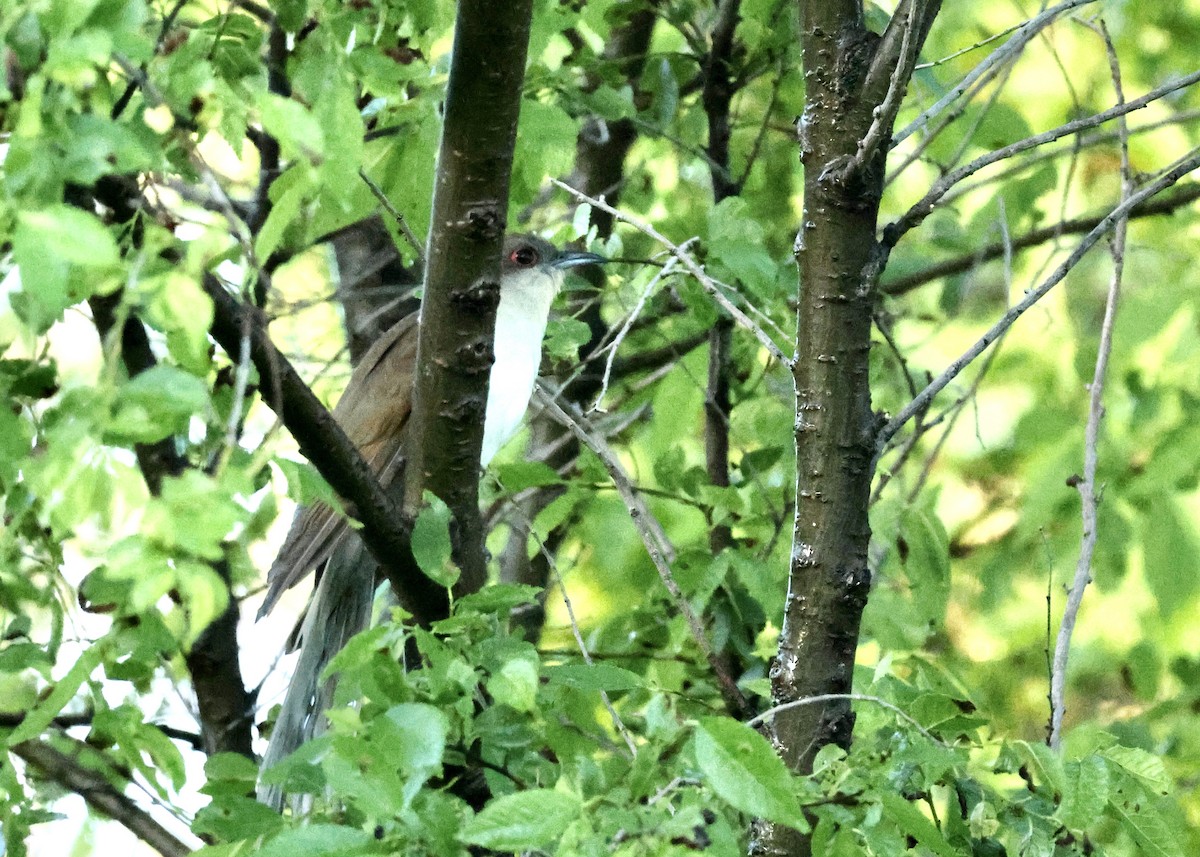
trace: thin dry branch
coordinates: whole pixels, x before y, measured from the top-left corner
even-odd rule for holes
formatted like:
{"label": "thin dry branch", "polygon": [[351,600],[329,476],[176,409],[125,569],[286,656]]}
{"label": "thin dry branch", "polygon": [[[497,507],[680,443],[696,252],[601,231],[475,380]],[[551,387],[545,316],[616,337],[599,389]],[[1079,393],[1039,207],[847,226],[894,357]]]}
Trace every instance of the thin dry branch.
{"label": "thin dry branch", "polygon": [[[1111,249],[1113,263],[1093,378],[1089,388],[1089,413],[1085,432],[1084,473],[1075,483],[1081,499],[1082,537],[1079,557],[1056,641],[1051,668],[1049,745],[1056,750],[1060,749],[1065,702],[1066,673],[1072,635],[1085,590],[1091,579],[1091,565],[1098,537],[1098,516],[1099,498],[1096,485],[1100,428],[1104,414],[1103,395],[1124,268],[1128,215],[1116,221]],[[1129,152],[1127,129],[1124,120],[1120,118],[1122,199],[1129,200],[1134,186]],[[1099,28],[1105,45],[1118,104],[1125,101],[1119,62],[1107,29],[1101,21]]]}
{"label": "thin dry branch", "polygon": [[1144,107],[1170,94],[1200,81],[1199,70],[1160,87],[1135,100],[1122,103],[1102,112],[1067,123],[1045,132],[1024,139],[986,154],[950,172],[933,184],[925,196],[896,221],[888,225],[883,232],[884,249],[894,247],[901,237],[924,221],[948,190],[960,181],[990,165],[1007,159],[1015,155],[1061,138],[1112,120]]}
{"label": "thin dry branch", "polygon": [[[985,245],[973,251],[935,264],[907,275],[886,281],[881,286],[881,292],[892,296],[904,294],[932,281],[968,271],[984,263],[1004,256],[1006,252],[1025,250],[1069,235],[1089,232],[1105,217],[1098,215],[1064,220],[1049,226],[1032,230],[1013,239],[1010,244],[1000,241]],[[1129,212],[1129,219],[1168,215],[1200,199],[1200,183],[1182,186],[1169,195],[1148,201]]]}
{"label": "thin dry branch", "polygon": [[1016,320],[1060,282],[1100,238],[1139,204],[1172,185],[1184,176],[1200,167],[1200,149],[1193,149],[1188,155],[1175,163],[1168,171],[1138,192],[1131,195],[1109,213],[1084,237],[1076,248],[1045,281],[1029,292],[1023,300],[1011,308],[973,345],[880,430],[876,436],[877,456],[887,443],[913,416],[919,412],[967,366],[1013,324]]}
{"label": "thin dry branch", "polygon": [[639,496],[613,452],[587,429],[585,419],[576,406],[570,403],[560,404],[556,397],[539,384],[534,394],[535,401],[555,419],[572,432],[578,440],[600,458],[627,508],[628,512],[663,583],[688,625],[691,635],[713,671],[726,704],[733,716],[742,716],[749,711],[749,705],[734,679],[727,671],[709,642],[703,625],[675,580],[667,553],[662,548],[661,527]]}
{"label": "thin dry branch", "polygon": [[1017,30],[1012,39],[990,54],[940,99],[892,137],[892,146],[894,147],[925,126],[948,106],[955,101],[994,66],[1007,60],[1022,50],[1035,35],[1063,14],[1081,6],[1089,4],[1097,0],[1066,0],[1031,19]]}
{"label": "thin dry branch", "polygon": [[785,365],[790,366],[791,361],[765,331],[727,298],[718,285],[704,270],[691,254],[687,252],[684,245],[677,244],[669,240],[649,224],[634,216],[618,210],[600,198],[589,196],[556,179],[551,179],[552,183],[582,202],[586,203],[633,227],[665,247],[701,285],[719,306],[724,310],[741,326],[752,333],[774,358]]}

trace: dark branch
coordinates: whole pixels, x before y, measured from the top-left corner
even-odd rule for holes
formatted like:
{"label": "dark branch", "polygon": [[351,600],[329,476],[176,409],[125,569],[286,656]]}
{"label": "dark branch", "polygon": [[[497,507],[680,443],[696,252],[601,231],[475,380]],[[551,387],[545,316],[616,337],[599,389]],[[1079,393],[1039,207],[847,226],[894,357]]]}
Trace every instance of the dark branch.
{"label": "dark branch", "polygon": [[[193,849],[173,835],[99,773],[79,763],[75,759],[44,742],[31,740],[16,745],[10,749],[28,764],[66,789],[81,796],[91,808],[123,825],[151,847],[167,857],[182,857],[191,853]],[[81,749],[87,749],[82,743],[77,743]]]}
{"label": "dark branch", "polygon": [[446,612],[446,591],[421,573],[411,553],[410,527],[397,505],[388,497],[349,438],[284,357],[277,351],[255,313],[230,294],[212,274],[205,274],[202,285],[214,302],[213,338],[230,354],[240,354],[242,338],[248,336],[251,358],[259,374],[265,402],[278,415],[300,445],[300,449],[363,524],[362,539],[387,576],[402,606],[423,624]]}
{"label": "dark branch", "polygon": [[[901,295],[932,281],[968,271],[985,262],[1001,258],[1009,247],[1013,251],[1025,250],[1067,235],[1086,233],[1095,227],[1107,215],[1101,214],[1062,221],[1051,226],[1033,230],[1006,243],[996,242],[984,246],[975,251],[935,264],[916,272],[887,281],[880,288],[888,295]],[[1192,184],[1179,189],[1174,193],[1150,200],[1130,212],[1130,218],[1141,218],[1171,214],[1200,198],[1200,184]]]}

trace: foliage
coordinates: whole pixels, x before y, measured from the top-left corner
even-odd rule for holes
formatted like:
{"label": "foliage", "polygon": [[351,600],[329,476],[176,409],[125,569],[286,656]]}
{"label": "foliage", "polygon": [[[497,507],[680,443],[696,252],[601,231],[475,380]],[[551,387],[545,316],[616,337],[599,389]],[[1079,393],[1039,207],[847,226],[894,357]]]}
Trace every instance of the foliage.
{"label": "foliage", "polygon": [[[812,774],[789,772],[757,730],[730,717],[711,667],[657,573],[602,461],[588,450],[559,472],[510,446],[483,485],[498,520],[531,488],[555,492],[532,516],[523,554],[550,565],[546,622],[535,645],[515,618],[537,607],[541,590],[501,583],[457,601],[450,619],[414,629],[397,609],[341,652],[329,730],[265,775],[303,798],[282,818],[252,799],[258,765],[234,753],[205,754],[188,738],[197,721],[177,699],[196,680],[189,657],[210,622],[255,596],[288,503],[331,495],[311,466],[298,461],[250,367],[211,346],[212,304],[201,283],[214,272],[249,303],[264,298],[273,338],[329,401],[344,384],[343,333],[322,238],[379,210],[366,174],[418,237],[426,234],[453,15],[449,2],[293,0],[273,4],[274,30],[256,3],[19,0],[0,9],[6,76],[0,83],[0,497],[0,735],[0,820],[8,854],[49,851],[67,786],[23,758],[26,741],[57,747],[109,787],[171,806],[209,854],[532,853],[624,855],[745,852],[757,818],[799,826],[820,855],[1182,855],[1199,850],[1200,665],[1195,652],[1200,398],[1194,203],[1132,221],[1100,446],[1098,549],[1069,668],[1068,733],[1062,754],[1045,747],[1047,654],[1079,551],[1084,426],[1111,261],[1097,248],[882,455],[872,500],[872,588],[855,667],[854,744],[821,749]],[[592,212],[545,184],[572,171],[578,138],[630,123],[636,136],[619,188],[620,206],[691,248],[730,295],[790,354],[797,290],[792,256],[804,190],[793,126],[806,97],[794,3],[744,0],[736,35],[730,172],[741,193],[715,202],[701,85],[716,15],[709,2],[537,2],[510,203],[510,222],[560,241],[588,236],[613,258],[649,258],[662,248],[626,224],[605,238]],[[695,346],[723,314],[696,280],[649,266],[613,265],[599,307],[614,333],[645,292],[643,315],[620,340],[602,410],[591,413],[671,542],[674,580],[755,709],[765,711],[787,589],[793,497],[794,388],[749,332],[735,330],[730,361],[730,485],[713,484],[704,447],[707,355]],[[1104,125],[972,176],[891,254],[871,352],[873,407],[893,415],[1074,247],[1078,229],[1019,245],[1029,231],[1112,209],[1119,199],[1119,145]],[[880,226],[898,218],[951,166],[1114,103],[1104,44],[1092,30],[1064,18],[1013,58],[942,133],[927,125],[892,152]],[[1197,4],[1084,5],[1081,19],[1103,14],[1113,34],[1128,99],[1194,70]],[[982,41],[1026,20],[1015,4],[945,4],[896,124],[903,128],[1000,44]],[[1192,91],[1185,89],[1130,116],[1132,169],[1145,178],[1197,145]],[[592,294],[575,284],[547,347],[561,381],[573,375]],[[640,8],[656,13],[652,45],[637,78],[604,48]],[[447,512],[434,506],[419,519],[422,567],[450,582]],[[243,661],[284,641],[262,639],[246,619]],[[920,279],[933,263],[962,257],[962,269]],[[251,719],[268,732],[271,700],[264,694]],[[404,263],[417,255],[384,213]],[[509,528],[497,526],[488,544],[499,563]],[[715,553],[709,536],[727,526],[731,545]],[[888,14],[871,6],[867,20],[880,30]],[[640,368],[633,358],[677,346]]]}

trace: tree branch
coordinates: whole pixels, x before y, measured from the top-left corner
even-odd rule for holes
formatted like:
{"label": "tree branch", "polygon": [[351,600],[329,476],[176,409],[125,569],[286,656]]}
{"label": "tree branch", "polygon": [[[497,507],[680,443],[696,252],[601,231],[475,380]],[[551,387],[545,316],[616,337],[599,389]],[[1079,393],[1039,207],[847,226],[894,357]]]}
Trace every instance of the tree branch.
{"label": "tree branch", "polygon": [[459,0],[433,202],[418,345],[418,364],[410,426],[410,454],[405,487],[405,513],[414,516],[427,489],[448,503],[457,523],[458,563],[462,573],[455,590],[470,593],[486,581],[484,534],[478,503],[478,482],[489,369],[492,363],[496,306],[498,301],[501,247],[506,226],[510,178],[532,14],[532,0],[518,0],[498,5],[490,0]]}
{"label": "tree branch", "polygon": [[877,455],[894,435],[939,392],[943,389],[968,365],[1018,319],[1025,312],[1061,281],[1095,243],[1112,228],[1114,224],[1143,202],[1176,182],[1182,177],[1200,167],[1200,150],[1193,150],[1189,155],[1179,161],[1161,177],[1129,197],[1101,220],[1082,240],[1078,246],[1042,284],[1027,293],[1026,297],[1007,311],[983,336],[931,383],[898,414],[880,429],[876,437]]}
{"label": "tree branch", "polygon": [[1137,99],[1120,104],[1102,112],[1067,123],[1045,132],[1024,139],[982,156],[950,172],[934,183],[926,195],[896,221],[884,228],[882,243],[885,251],[895,246],[903,235],[923,222],[939,201],[956,183],[988,166],[1028,150],[1128,114],[1170,94],[1200,81],[1199,70],[1162,86]]}
{"label": "tree branch", "polygon": [[957,99],[994,66],[1007,60],[1024,49],[1025,45],[1043,29],[1067,11],[1092,3],[1097,0],[1065,0],[1058,5],[1046,10],[1022,25],[1008,42],[989,55],[933,105],[924,111],[908,125],[893,134],[891,144],[893,148],[921,128]]}
{"label": "tree branch", "polygon": [[[894,296],[902,295],[934,280],[968,271],[983,263],[1003,257],[1007,250],[1018,251],[1028,249],[1068,235],[1088,232],[1105,218],[1099,214],[1064,221],[1027,232],[1007,243],[1000,241],[985,245],[974,252],[943,261],[923,269],[882,283],[881,292]],[[1130,211],[1128,217],[1134,219],[1171,214],[1200,198],[1200,183],[1179,187],[1172,193],[1145,202]]]}
{"label": "tree branch", "polygon": [[320,402],[274,345],[253,311],[231,295],[212,274],[205,274],[201,284],[214,303],[213,338],[230,354],[238,353],[244,335],[249,337],[250,355],[259,375],[265,403],[272,408],[297,441],[301,451],[365,526],[359,535],[388,578],[401,605],[421,624],[446,613],[446,591],[421,572],[411,554],[410,529],[398,506],[385,493],[360,454],[325,407]]}
{"label": "tree branch", "polygon": [[18,744],[10,749],[27,763],[68,790],[81,796],[91,808],[121,824],[152,848],[167,857],[183,857],[194,850],[163,827],[145,811],[113,785],[100,773],[86,768],[70,756],[42,741],[32,740]]}

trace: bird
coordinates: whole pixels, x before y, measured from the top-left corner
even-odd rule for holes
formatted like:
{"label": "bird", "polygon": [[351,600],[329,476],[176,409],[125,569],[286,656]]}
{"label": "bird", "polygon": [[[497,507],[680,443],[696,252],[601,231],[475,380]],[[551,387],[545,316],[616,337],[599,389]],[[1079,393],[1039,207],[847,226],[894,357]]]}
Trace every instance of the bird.
{"label": "bird", "polygon": [[[313,595],[288,645],[301,651],[264,757],[264,770],[286,757],[319,730],[322,712],[331,697],[331,683],[321,687],[320,677],[326,665],[353,635],[368,625],[376,582],[364,544],[343,515],[325,503],[313,503],[297,510],[290,529],[267,575],[267,589],[258,617],[269,614],[284,593],[314,571],[319,572]],[[570,269],[607,261],[595,253],[560,249],[535,235],[510,235],[504,239],[494,341],[494,362],[490,371],[480,463],[485,468],[502,446],[518,432],[536,381],[551,304]],[[403,477],[407,432],[416,370],[419,314],[413,313],[394,324],[363,354],[332,413],[385,489]],[[283,790],[272,783],[260,786],[259,799],[279,810],[282,806]]]}

